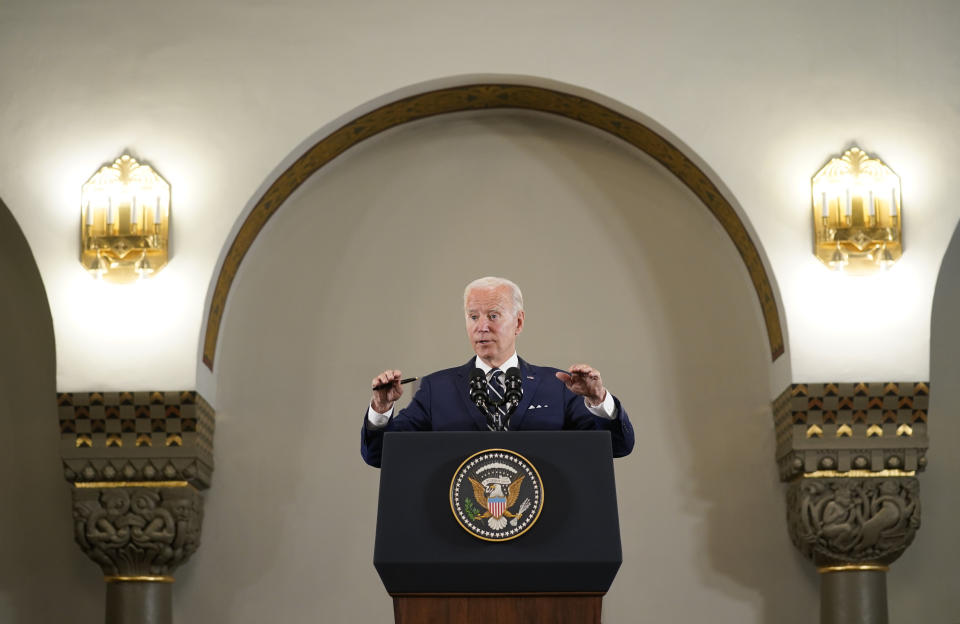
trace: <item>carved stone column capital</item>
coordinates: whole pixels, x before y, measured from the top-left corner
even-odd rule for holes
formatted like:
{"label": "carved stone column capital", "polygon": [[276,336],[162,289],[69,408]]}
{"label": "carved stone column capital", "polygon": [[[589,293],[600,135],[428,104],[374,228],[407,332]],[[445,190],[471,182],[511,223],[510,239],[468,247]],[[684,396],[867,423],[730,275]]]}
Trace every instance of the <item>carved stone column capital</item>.
{"label": "carved stone column capital", "polygon": [[63,476],[72,484],[73,512],[75,539],[85,554],[101,567],[106,583],[106,624],[172,624],[172,575],[199,547],[204,504],[200,491],[210,486],[213,468],[214,411],[196,391],[84,392],[62,393],[57,396]]}
{"label": "carved stone column capital", "polygon": [[191,556],[199,546],[203,513],[203,501],[199,491],[184,483],[160,487],[123,484],[98,484],[92,487],[77,486],[73,488],[73,509],[75,540],[87,556],[99,565],[108,581],[171,581],[174,570]]}
{"label": "carved stone column capital", "polygon": [[782,481],[790,483],[787,496],[787,515],[791,539],[800,551],[821,567],[868,565],[885,566],[897,559],[912,541],[920,524],[919,484],[914,475],[925,468],[928,443],[926,428],[929,384],[925,382],[886,382],[878,383],[811,383],[790,385],[774,403],[774,418],[777,430],[777,459]]}
{"label": "carved stone column capital", "polygon": [[802,479],[790,484],[787,496],[787,514],[790,537],[796,547],[819,567],[887,566],[899,557],[912,542],[920,525],[919,484],[917,478],[907,477],[891,478],[820,478]]}
{"label": "carved stone column capital", "polygon": [[788,531],[795,546],[818,567],[821,574],[821,624],[887,624],[886,570],[912,542],[920,525],[919,483],[916,477],[926,466],[929,383],[925,382],[793,383],[773,403],[777,440],[777,459],[781,480],[788,483],[787,500]]}

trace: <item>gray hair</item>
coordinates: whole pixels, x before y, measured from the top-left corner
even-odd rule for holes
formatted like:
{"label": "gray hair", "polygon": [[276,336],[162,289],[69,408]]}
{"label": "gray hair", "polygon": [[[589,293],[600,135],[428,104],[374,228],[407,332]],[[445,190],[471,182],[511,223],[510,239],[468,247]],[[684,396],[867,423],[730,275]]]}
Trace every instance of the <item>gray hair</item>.
{"label": "gray hair", "polygon": [[489,276],[474,280],[467,285],[464,291],[464,308],[466,308],[467,297],[470,291],[474,289],[491,289],[505,286],[509,287],[512,293],[513,311],[514,317],[518,316],[520,312],[524,310],[523,299],[520,288],[513,282],[505,278]]}

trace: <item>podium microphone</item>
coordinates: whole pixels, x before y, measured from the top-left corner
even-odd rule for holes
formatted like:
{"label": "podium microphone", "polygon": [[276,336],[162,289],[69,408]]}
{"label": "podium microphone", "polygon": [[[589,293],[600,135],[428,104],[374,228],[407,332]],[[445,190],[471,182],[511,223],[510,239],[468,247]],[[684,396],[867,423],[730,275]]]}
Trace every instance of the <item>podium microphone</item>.
{"label": "podium microphone", "polygon": [[506,403],[505,408],[506,414],[509,416],[513,414],[522,398],[522,379],[519,367],[512,367],[506,371],[504,380],[505,386],[505,390],[504,399]]}
{"label": "podium microphone", "polygon": [[504,379],[505,390],[503,399],[493,401],[488,394],[488,385],[486,379],[486,375],[482,369],[476,368],[470,373],[469,382],[469,396],[471,401],[483,412],[489,416],[489,409],[491,405],[498,407],[503,406],[505,412],[508,417],[513,414],[522,398],[522,376],[518,367],[512,367],[505,372]]}
{"label": "podium microphone", "polygon": [[469,383],[469,395],[470,399],[479,409],[485,413],[487,412],[486,405],[488,400],[486,376],[483,370],[479,368],[475,368],[470,374]]}

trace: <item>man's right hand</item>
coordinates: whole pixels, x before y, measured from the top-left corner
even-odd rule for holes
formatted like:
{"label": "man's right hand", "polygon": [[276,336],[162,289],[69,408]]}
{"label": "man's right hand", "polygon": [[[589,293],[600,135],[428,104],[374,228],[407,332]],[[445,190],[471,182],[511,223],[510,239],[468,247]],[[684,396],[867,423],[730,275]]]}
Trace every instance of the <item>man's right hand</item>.
{"label": "man's right hand", "polygon": [[372,380],[371,385],[374,389],[372,393],[371,406],[378,413],[383,414],[389,411],[393,405],[403,394],[402,386],[400,385],[401,375],[401,370],[386,370]]}

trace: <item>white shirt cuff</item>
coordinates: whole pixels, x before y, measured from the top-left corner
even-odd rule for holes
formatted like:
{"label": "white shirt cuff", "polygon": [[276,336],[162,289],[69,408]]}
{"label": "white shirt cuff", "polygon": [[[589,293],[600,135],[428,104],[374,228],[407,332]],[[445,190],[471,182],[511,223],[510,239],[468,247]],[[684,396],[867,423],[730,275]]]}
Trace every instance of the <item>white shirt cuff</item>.
{"label": "white shirt cuff", "polygon": [[616,406],[612,395],[613,394],[606,390],[606,395],[602,403],[596,406],[591,406],[584,397],[584,402],[587,409],[595,416],[612,420],[616,418]]}
{"label": "white shirt cuff", "polygon": [[392,407],[385,413],[382,414],[373,409],[372,404],[368,407],[367,419],[372,429],[381,429],[386,426],[393,414],[394,408]]}

